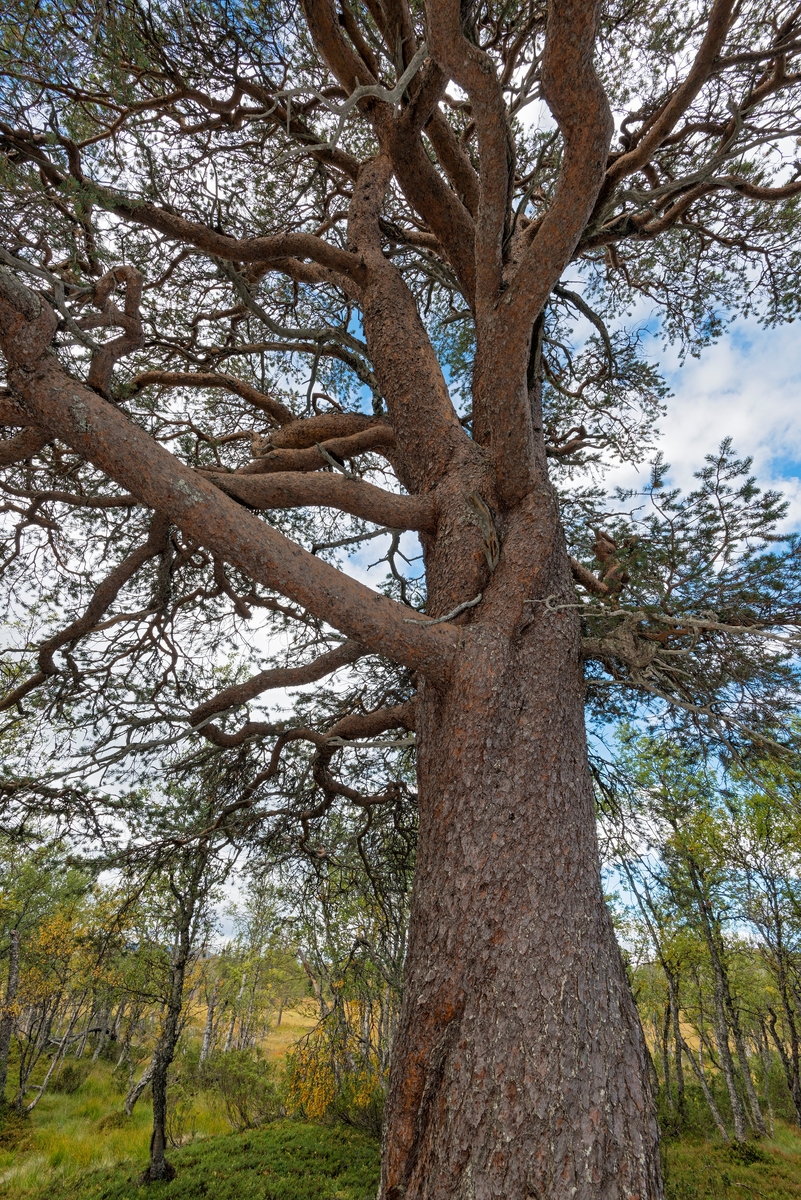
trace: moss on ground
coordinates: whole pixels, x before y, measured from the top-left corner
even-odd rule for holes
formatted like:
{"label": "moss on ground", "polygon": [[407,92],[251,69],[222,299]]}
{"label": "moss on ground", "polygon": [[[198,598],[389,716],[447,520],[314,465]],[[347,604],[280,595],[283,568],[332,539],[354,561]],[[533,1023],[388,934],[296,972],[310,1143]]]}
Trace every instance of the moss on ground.
{"label": "moss on ground", "polygon": [[145,1161],[75,1174],[60,1180],[50,1180],[44,1189],[34,1185],[24,1193],[16,1188],[13,1194],[35,1200],[199,1200],[204,1197],[215,1200],[374,1200],[378,1184],[379,1148],[376,1142],[365,1134],[343,1126],[326,1126],[281,1120],[256,1131],[206,1138],[172,1151],[168,1157],[176,1169],[176,1177],[171,1182],[140,1185],[137,1179]]}
{"label": "moss on ground", "polygon": [[[1,1200],[202,1200],[374,1200],[379,1175],[379,1146],[371,1137],[354,1129],[284,1120],[247,1133],[204,1136],[168,1154],[178,1173],[170,1183],[141,1186],[137,1179],[147,1160],[148,1114],[145,1109],[133,1128],[117,1130],[116,1123],[100,1115],[103,1108],[89,1087],[81,1099],[62,1106],[57,1127],[51,1114],[41,1113],[39,1130],[32,1122],[11,1118],[0,1132],[0,1158],[6,1163],[5,1181],[0,1183]],[[801,1200],[801,1130],[777,1121],[775,1138],[732,1148],[698,1134],[665,1141],[666,1200]],[[89,1169],[80,1170],[81,1120],[92,1126],[96,1143],[105,1143],[106,1163],[100,1150],[91,1155]],[[79,1143],[62,1161],[63,1143],[72,1135]],[[19,1170],[7,1170],[15,1157]],[[131,1140],[116,1145],[121,1134]],[[49,1155],[42,1154],[47,1135]]]}

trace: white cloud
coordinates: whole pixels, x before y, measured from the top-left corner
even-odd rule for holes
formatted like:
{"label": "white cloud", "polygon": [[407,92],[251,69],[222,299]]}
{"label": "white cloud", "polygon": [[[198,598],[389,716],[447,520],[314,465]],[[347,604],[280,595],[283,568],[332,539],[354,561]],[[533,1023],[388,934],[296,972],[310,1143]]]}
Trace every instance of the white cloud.
{"label": "white cloud", "polygon": [[[801,527],[801,344],[798,326],[793,324],[765,331],[754,321],[740,321],[716,344],[706,349],[700,358],[680,365],[672,350],[661,355],[662,366],[674,395],[668,402],[668,413],[660,424],[662,434],[658,444],[671,468],[670,481],[686,490],[694,486],[693,473],[703,465],[704,454],[714,453],[723,438],[730,435],[739,457],[754,456],[753,470],[761,486],[780,489],[790,499],[790,521],[794,527]],[[610,480],[630,487],[638,481],[638,473],[631,468],[617,470]]]}

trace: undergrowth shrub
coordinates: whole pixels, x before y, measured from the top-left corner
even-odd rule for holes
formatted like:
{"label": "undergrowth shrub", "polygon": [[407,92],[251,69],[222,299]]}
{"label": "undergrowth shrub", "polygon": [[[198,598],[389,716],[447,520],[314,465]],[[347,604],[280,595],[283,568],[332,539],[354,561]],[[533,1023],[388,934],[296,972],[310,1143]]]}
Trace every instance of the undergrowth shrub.
{"label": "undergrowth shrub", "polygon": [[206,1083],[217,1091],[222,1100],[226,1115],[233,1129],[237,1131],[259,1127],[286,1114],[286,1107],[281,1078],[274,1063],[255,1058],[247,1051],[231,1051],[217,1055],[205,1065],[203,1073]]}
{"label": "undergrowth shrub", "polygon": [[113,1130],[122,1129],[131,1121],[124,1111],[118,1111],[106,1115],[97,1122],[97,1130],[103,1132]]}
{"label": "undergrowth shrub", "polygon": [[382,1076],[376,1055],[351,1033],[323,1022],[288,1054],[286,1060],[286,1082],[287,1108],[290,1115],[304,1117],[311,1120],[338,1120],[376,1136],[380,1136],[384,1106],[386,1079]]}
{"label": "undergrowth shrub", "polygon": [[52,1091],[67,1095],[71,1095],[78,1091],[90,1074],[92,1067],[91,1061],[83,1061],[67,1060],[63,1064],[51,1085]]}
{"label": "undergrowth shrub", "polygon": [[0,1150],[13,1150],[19,1152],[26,1150],[31,1139],[32,1129],[29,1117],[4,1101],[0,1106]]}

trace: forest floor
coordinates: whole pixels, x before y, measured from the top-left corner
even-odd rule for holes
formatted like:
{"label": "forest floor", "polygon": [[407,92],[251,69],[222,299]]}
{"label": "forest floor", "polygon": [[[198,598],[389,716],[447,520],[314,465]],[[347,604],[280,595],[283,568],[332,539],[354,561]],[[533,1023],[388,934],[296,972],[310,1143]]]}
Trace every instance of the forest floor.
{"label": "forest floor", "polygon": [[[115,1077],[110,1063],[99,1060],[77,1090],[69,1094],[54,1090],[46,1092],[29,1117],[21,1121],[8,1114],[0,1127],[0,1198],[16,1200],[42,1192],[50,1196],[50,1186],[62,1180],[71,1180],[88,1171],[113,1169],[120,1165],[147,1162],[152,1119],[149,1092],[142,1096],[129,1119],[124,1115],[123,1104],[127,1080]],[[181,1134],[180,1140],[200,1142],[232,1133],[218,1094],[202,1091],[187,1100],[173,1095],[172,1132]],[[314,1020],[304,1009],[285,1012],[281,1026],[271,1028],[261,1049],[266,1060],[283,1058],[288,1048],[314,1025]],[[12,1063],[8,1092],[14,1077]]]}
{"label": "forest floor", "polygon": [[[142,1186],[137,1179],[146,1161],[146,1150],[120,1160],[116,1165],[81,1171],[62,1170],[67,1164],[49,1165],[38,1175],[18,1175],[0,1187],[0,1197],[16,1200],[113,1200],[277,1200],[375,1200],[379,1169],[379,1148],[375,1138],[343,1125],[324,1125],[282,1120],[256,1130],[201,1138],[170,1152],[169,1159],[177,1171],[172,1182]],[[801,1133],[780,1125],[774,1138],[734,1150],[707,1140],[683,1138],[666,1145],[667,1200],[798,1200],[801,1196]]]}
{"label": "forest floor", "polygon": [[[325,1125],[283,1120],[240,1133],[232,1132],[218,1095],[205,1091],[180,1101],[179,1146],[167,1154],[177,1173],[172,1182],[141,1187],[137,1178],[147,1162],[152,1110],[143,1096],[130,1119],[123,1116],[123,1086],[113,1078],[111,1065],[100,1061],[73,1094],[46,1093],[30,1117],[21,1119],[7,1113],[0,1121],[0,1200],[214,1200],[375,1200],[380,1153],[376,1139],[343,1125]],[[709,1137],[687,1135],[664,1142],[667,1200],[801,1200],[801,1130],[777,1120],[774,1137],[740,1147],[728,1147]],[[306,1030],[306,1014],[290,1014],[276,1034],[276,1044],[265,1047],[266,1057],[277,1057]]]}

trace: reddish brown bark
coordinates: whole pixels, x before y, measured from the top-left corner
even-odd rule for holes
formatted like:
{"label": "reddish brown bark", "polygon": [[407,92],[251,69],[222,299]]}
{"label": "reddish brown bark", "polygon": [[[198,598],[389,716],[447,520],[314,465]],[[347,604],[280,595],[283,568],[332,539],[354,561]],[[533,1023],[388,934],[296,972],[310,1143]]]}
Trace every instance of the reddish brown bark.
{"label": "reddish brown bark", "polygon": [[256,509],[285,508],[303,506],[330,506],[391,528],[428,530],[433,531],[436,527],[435,505],[431,497],[395,495],[359,479],[348,479],[339,474],[324,474],[278,472],[256,477],[249,476],[208,474],[221,490]]}
{"label": "reddish brown bark", "polygon": [[[222,388],[240,397],[271,426],[248,465],[232,473],[190,470],[106,399],[116,359],[141,341],[135,275],[107,277],[126,285],[126,312],[112,309],[108,284],[98,287],[101,318],[124,329],[95,359],[87,385],[73,379],[48,348],[57,323],[53,311],[5,271],[0,271],[0,336],[14,401],[6,416],[32,426],[0,446],[0,462],[35,453],[49,437],[68,445],[147,506],[248,578],[274,589],[350,639],[312,662],[263,673],[204,700],[191,722],[218,746],[231,749],[258,735],[276,737],[269,763],[230,810],[247,807],[258,784],[277,775],[283,747],[302,738],[315,745],[314,780],[321,790],[368,806],[388,796],[363,797],[332,777],[332,740],[417,727],[420,830],[403,1005],[387,1109],[381,1200],[660,1200],[659,1149],[643,1038],[602,894],[583,718],[584,694],[573,576],[597,596],[614,596],[622,584],[617,559],[600,579],[567,556],[546,457],[568,453],[574,443],[546,448],[539,397],[529,375],[534,325],[578,246],[611,242],[602,212],[616,182],[648,163],[707,79],[729,26],[730,0],[716,0],[695,63],[622,154],[609,156],[612,116],[593,62],[597,15],[595,0],[562,0],[549,6],[540,84],[562,139],[560,171],[542,219],[511,219],[515,174],[513,129],[495,57],[471,38],[458,0],[430,0],[426,12],[427,59],[398,100],[381,93],[389,62],[400,74],[417,55],[421,35],[404,0],[367,0],[373,22],[391,49],[381,64],[355,13],[328,0],[303,0],[308,30],[341,98],[366,87],[353,101],[372,155],[361,162],[341,149],[315,143],[301,117],[259,84],[241,83],[319,162],[337,166],[337,196],[347,196],[347,230],[326,241],[331,226],[236,238],[171,210],[93,185],[93,198],[125,220],[228,263],[249,264],[248,287],[269,268],[308,285],[335,286],[362,315],[365,371],[386,405],[386,416],[334,412],[298,418],[286,405],[251,384],[215,371],[152,370],[135,377],[127,395],[148,387]],[[392,528],[419,530],[426,560],[426,616],[373,591],[313,556],[246,509],[325,505]],[[323,732],[246,720],[233,732],[211,718],[270,687],[315,681],[373,651],[417,672],[418,699],[344,717]],[[458,285],[476,326],[472,437],[461,423],[416,299],[386,239],[434,254]],[[407,495],[390,493],[338,469],[364,451],[379,451]],[[16,156],[36,165],[53,190],[66,180],[41,143],[17,130],[5,135]],[[457,136],[441,108],[452,80],[466,98],[472,128]],[[655,237],[694,202],[688,193],[663,210],[648,209],[640,233]],[[415,215],[397,235],[384,212],[391,192]],[[760,198],[759,186],[723,176],[703,183]],[[214,114],[232,114],[240,96],[229,102],[192,94]],[[50,642],[50,652],[86,629],[93,611]],[[295,351],[316,352],[299,334]]]}
{"label": "reddish brown bark", "polygon": [[394,1050],[381,1196],[385,1199],[464,1197],[653,1197],[661,1195],[657,1128],[649,1092],[645,1045],[600,886],[591,783],[586,758],[579,631],[571,608],[553,611],[529,600],[571,601],[571,582],[553,495],[542,478],[505,526],[504,557],[488,590],[482,622],[465,634],[447,690],[426,683],[417,715],[421,823],[402,1018]]}

